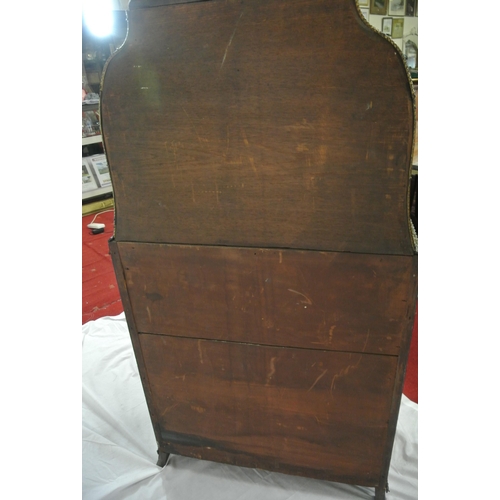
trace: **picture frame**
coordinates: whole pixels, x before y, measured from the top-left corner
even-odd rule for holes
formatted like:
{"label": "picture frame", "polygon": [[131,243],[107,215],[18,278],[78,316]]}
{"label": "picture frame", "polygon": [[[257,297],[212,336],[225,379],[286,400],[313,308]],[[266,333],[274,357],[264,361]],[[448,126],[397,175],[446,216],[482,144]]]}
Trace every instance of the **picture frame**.
{"label": "picture frame", "polygon": [[403,38],[404,24],[404,18],[395,18],[394,20],[393,18],[392,29],[392,33],[391,35],[393,39]]}
{"label": "picture frame", "polygon": [[387,6],[388,0],[370,0],[370,14],[379,15],[386,15],[387,13]]}
{"label": "picture frame", "polygon": [[407,40],[403,45],[404,55],[406,63],[409,69],[414,69],[415,71],[418,67],[418,47],[416,43],[411,40]]}
{"label": "picture frame", "polygon": [[389,17],[384,17],[381,22],[381,32],[386,35],[388,36],[392,36],[393,18]]}
{"label": "picture frame", "polygon": [[410,17],[415,17],[416,5],[416,0],[406,0],[406,3],[405,16]]}
{"label": "picture frame", "polygon": [[369,8],[360,8],[360,11],[363,16],[367,22],[368,20],[369,22]]}
{"label": "picture frame", "polygon": [[358,2],[358,6],[361,7],[369,7],[370,3],[370,0],[357,0]]}
{"label": "picture frame", "polygon": [[403,16],[405,15],[406,7],[406,1],[404,0],[389,0],[388,5],[388,15],[391,16]]}

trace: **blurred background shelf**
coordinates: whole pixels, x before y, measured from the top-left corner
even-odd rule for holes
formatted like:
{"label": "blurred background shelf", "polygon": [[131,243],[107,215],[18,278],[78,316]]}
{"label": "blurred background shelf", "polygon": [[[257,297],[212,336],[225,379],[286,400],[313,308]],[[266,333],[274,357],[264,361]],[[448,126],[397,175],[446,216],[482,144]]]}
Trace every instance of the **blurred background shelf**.
{"label": "blurred background shelf", "polygon": [[98,135],[94,136],[91,136],[82,138],[82,146],[88,145],[91,144],[102,143],[102,135]]}
{"label": "blurred background shelf", "polygon": [[102,37],[94,35],[87,26],[82,16],[82,177],[82,215],[108,208],[113,207],[113,191],[107,176],[106,165],[101,161],[99,166],[93,162],[98,158],[104,158],[103,139],[100,126],[99,101],[102,77],[106,62],[123,43],[127,33],[127,14],[128,0],[114,0],[113,23],[112,33]]}

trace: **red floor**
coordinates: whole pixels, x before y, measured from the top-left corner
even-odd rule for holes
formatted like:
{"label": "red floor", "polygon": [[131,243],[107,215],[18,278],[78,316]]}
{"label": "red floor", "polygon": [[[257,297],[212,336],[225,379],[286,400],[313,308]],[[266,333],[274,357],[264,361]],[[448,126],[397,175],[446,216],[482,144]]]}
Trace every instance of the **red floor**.
{"label": "red floor", "polygon": [[[98,215],[94,222],[105,223],[105,232],[94,236],[86,225],[93,221],[95,214],[82,217],[82,324],[106,316],[114,316],[122,313],[123,309],[107,243],[113,234],[114,211],[109,211]],[[418,319],[416,314],[404,388],[404,394],[411,400],[418,403]]]}
{"label": "red floor", "polygon": [[118,315],[123,309],[108,247],[108,240],[113,236],[113,225],[114,211],[99,214],[94,222],[105,223],[105,230],[103,234],[92,235],[90,230],[86,226],[94,219],[95,215],[86,216],[82,218],[82,324],[101,317]]}

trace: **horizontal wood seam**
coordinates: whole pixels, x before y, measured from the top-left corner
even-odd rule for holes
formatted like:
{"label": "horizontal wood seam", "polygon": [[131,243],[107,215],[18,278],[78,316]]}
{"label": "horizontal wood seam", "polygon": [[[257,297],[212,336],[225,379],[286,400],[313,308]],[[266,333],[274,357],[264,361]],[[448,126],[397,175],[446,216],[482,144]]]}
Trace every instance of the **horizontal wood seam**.
{"label": "horizontal wood seam", "polygon": [[359,351],[355,351],[332,349],[310,348],[306,347],[290,346],[267,344],[246,342],[199,337],[188,337],[163,333],[143,332],[138,332],[138,335],[153,335],[162,337],[163,336],[176,339],[183,339],[197,341],[206,341],[232,344],[281,349],[281,348],[303,350],[314,352],[318,351],[328,353],[332,352],[350,354],[358,354],[378,356],[389,356],[398,358],[400,354],[379,353]]}
{"label": "horizontal wood seam", "polygon": [[367,255],[373,256],[390,257],[396,256],[401,257],[412,257],[419,254],[416,253],[418,252],[405,254],[406,253],[391,253],[387,254],[377,253],[372,253],[363,251],[357,252],[351,251],[318,249],[290,247],[274,247],[252,246],[230,245],[219,245],[196,243],[182,243],[166,242],[144,241],[137,241],[116,239],[116,242],[120,244],[155,245],[163,245],[172,246],[222,248],[230,248],[250,250],[265,250],[288,251],[297,251],[323,253],[340,254]]}
{"label": "horizontal wood seam", "polygon": [[134,11],[132,10],[137,10],[153,8],[162,7],[167,7],[175,5],[183,5],[193,3],[203,3],[208,2],[213,0],[190,0],[168,1],[160,2],[153,4],[150,3],[145,5],[144,2],[136,1],[132,0],[129,5],[129,10]]}

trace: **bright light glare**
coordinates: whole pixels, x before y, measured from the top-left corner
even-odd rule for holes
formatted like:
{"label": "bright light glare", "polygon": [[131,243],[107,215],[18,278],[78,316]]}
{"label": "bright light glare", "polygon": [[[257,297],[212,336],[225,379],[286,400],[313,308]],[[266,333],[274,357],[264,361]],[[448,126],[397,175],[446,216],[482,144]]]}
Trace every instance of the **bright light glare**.
{"label": "bright light glare", "polygon": [[111,35],[113,31],[113,4],[112,0],[83,0],[83,17],[88,28],[96,37],[105,37]]}

